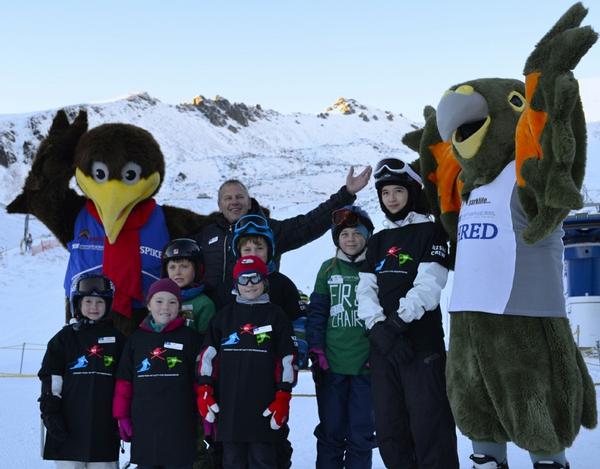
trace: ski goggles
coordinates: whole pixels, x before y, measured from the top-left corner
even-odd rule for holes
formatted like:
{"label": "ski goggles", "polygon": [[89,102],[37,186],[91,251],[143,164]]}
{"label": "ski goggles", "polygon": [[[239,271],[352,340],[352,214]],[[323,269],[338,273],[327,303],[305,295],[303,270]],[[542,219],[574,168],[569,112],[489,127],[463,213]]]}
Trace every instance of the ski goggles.
{"label": "ski goggles", "polygon": [[245,215],[239,219],[236,223],[234,227],[234,231],[237,232],[244,231],[249,228],[252,227],[256,228],[260,230],[270,230],[268,222],[265,218],[259,215],[254,215]]}
{"label": "ski goggles", "polygon": [[237,282],[240,285],[245,286],[249,284],[251,284],[255,285],[263,281],[264,279],[263,277],[260,273],[254,272],[253,273],[243,274],[238,277]]}
{"label": "ski goggles", "polygon": [[95,292],[98,294],[104,294],[113,292],[113,287],[112,283],[108,278],[99,276],[97,277],[86,277],[78,280],[77,285],[77,291],[81,293],[90,293]]}
{"label": "ski goggles", "polygon": [[422,179],[410,166],[410,165],[401,160],[393,158],[389,158],[381,161],[378,165],[373,175],[375,180],[376,181],[387,175],[397,175],[406,174],[417,182],[422,185]]}
{"label": "ski goggles", "polygon": [[352,227],[356,226],[360,224],[360,219],[357,213],[349,209],[345,208],[341,208],[332,212],[332,221],[333,225],[338,226],[344,225],[345,226]]}

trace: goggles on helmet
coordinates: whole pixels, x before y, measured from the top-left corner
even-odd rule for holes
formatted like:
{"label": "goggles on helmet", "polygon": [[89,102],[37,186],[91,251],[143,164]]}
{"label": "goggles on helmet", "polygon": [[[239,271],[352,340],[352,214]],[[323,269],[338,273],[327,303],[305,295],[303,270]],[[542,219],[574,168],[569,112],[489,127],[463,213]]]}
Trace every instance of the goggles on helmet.
{"label": "goggles on helmet", "polygon": [[238,251],[238,243],[240,238],[248,236],[260,236],[266,239],[269,247],[269,259],[272,259],[275,255],[275,244],[272,230],[271,229],[266,218],[260,215],[250,214],[242,217],[237,221],[234,227],[234,232],[232,242],[232,247],[233,253],[237,258],[240,254]]}
{"label": "goggles on helmet", "polygon": [[263,276],[260,273],[254,272],[253,273],[243,274],[238,277],[237,282],[240,285],[245,286],[249,284],[251,284],[255,285],[259,283],[264,280]]}
{"label": "goggles on helmet", "polygon": [[78,280],[76,287],[76,291],[80,294],[84,296],[88,296],[88,294],[96,293],[100,295],[105,294],[112,294],[114,289],[112,283],[108,278],[101,276],[94,276],[92,277],[85,277]]}
{"label": "goggles on helmet", "polygon": [[380,161],[375,170],[374,175],[375,182],[387,175],[395,175],[406,174],[409,176],[421,185],[423,184],[420,176],[406,163],[401,160],[393,158],[388,158]]}
{"label": "goggles on helmet", "polygon": [[345,208],[341,208],[332,212],[332,221],[333,225],[338,226],[344,225],[345,226],[351,227],[359,225],[361,222],[359,215],[355,211]]}
{"label": "goggles on helmet", "polygon": [[242,217],[237,221],[235,225],[234,230],[236,232],[244,231],[249,228],[252,227],[256,228],[260,230],[270,230],[268,222],[265,218],[259,215],[254,215],[246,215]]}

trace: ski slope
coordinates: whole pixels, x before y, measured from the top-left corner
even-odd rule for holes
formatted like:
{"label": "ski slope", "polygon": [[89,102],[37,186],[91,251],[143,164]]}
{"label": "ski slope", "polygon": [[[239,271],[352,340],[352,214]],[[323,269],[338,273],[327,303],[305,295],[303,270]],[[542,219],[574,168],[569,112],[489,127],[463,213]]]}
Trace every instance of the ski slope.
{"label": "ski slope", "polygon": [[[13,468],[38,468],[53,467],[53,463],[42,461],[40,454],[40,424],[38,407],[39,383],[34,375],[39,368],[45,344],[62,325],[64,309],[62,283],[67,260],[66,251],[59,247],[35,255],[21,254],[18,247],[24,217],[9,216],[0,211],[0,226],[8,227],[2,234],[4,242],[11,246],[0,258],[0,288],[3,300],[3,326],[0,331],[0,441],[0,467]],[[294,447],[293,468],[312,469],[316,452],[313,431],[318,419],[314,389],[309,372],[302,372],[294,392],[290,422],[291,434],[290,438]],[[310,293],[320,263],[333,252],[331,237],[327,234],[311,244],[283,256],[281,270],[291,277],[300,288]],[[600,428],[591,431],[583,429],[568,454],[573,469],[596,469],[600,460]],[[527,453],[509,444],[509,460],[511,468],[531,468]],[[469,439],[459,434],[458,439],[461,468],[470,468],[468,457],[471,452]],[[300,206],[274,212],[275,218],[284,218],[310,207]],[[595,382],[600,382],[600,363],[588,358],[589,367]],[[46,229],[34,220],[32,230],[37,245]],[[27,343],[21,370],[30,377],[9,377],[1,375],[19,373],[21,366],[21,345]],[[379,469],[385,467],[376,451],[373,467]],[[375,219],[376,225],[381,227],[381,219]],[[124,454],[121,463],[128,459]],[[17,346],[10,349],[5,346]]]}

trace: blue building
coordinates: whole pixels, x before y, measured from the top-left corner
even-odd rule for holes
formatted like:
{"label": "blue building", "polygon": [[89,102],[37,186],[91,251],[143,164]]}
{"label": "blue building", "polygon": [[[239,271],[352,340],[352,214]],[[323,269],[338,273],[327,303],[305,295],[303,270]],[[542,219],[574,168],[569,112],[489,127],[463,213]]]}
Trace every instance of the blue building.
{"label": "blue building", "polygon": [[600,337],[600,213],[579,213],[566,218],[563,224],[565,251],[564,255],[565,265],[565,290],[568,315],[577,344],[581,347],[596,347]]}

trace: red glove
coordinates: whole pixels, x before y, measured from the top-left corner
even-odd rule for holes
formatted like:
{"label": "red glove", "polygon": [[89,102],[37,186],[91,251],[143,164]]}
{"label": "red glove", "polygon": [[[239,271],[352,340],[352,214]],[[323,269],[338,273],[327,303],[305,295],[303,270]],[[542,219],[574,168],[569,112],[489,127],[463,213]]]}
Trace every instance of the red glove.
{"label": "red glove", "polygon": [[289,405],[291,397],[291,392],[280,390],[276,392],[275,399],[263,413],[263,416],[267,417],[272,414],[270,425],[272,429],[277,430],[281,428],[284,423],[288,420],[289,412]]}
{"label": "red glove", "polygon": [[126,442],[130,442],[133,435],[131,418],[126,417],[118,420],[118,427],[119,431],[120,439]]}
{"label": "red glove", "polygon": [[219,407],[215,400],[213,396],[214,392],[212,385],[202,385],[197,388],[197,403],[198,409],[203,418],[207,422],[212,423],[216,420],[216,415],[219,411]]}

